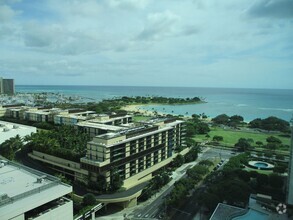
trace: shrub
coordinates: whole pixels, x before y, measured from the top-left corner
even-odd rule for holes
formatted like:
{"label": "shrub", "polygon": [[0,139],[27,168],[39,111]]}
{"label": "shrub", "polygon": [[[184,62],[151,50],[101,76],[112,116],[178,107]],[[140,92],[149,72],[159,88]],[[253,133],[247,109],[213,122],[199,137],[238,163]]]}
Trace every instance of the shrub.
{"label": "shrub", "polygon": [[83,204],[86,206],[90,205],[94,205],[96,203],[96,199],[94,195],[91,193],[86,194],[83,198]]}

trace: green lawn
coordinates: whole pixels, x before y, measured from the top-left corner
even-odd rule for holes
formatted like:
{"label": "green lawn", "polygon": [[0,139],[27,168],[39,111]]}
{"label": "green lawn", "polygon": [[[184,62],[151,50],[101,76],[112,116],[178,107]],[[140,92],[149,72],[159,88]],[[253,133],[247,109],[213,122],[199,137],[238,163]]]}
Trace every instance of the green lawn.
{"label": "green lawn", "polygon": [[236,144],[240,138],[253,138],[254,142],[253,146],[256,146],[255,142],[260,141],[264,143],[262,144],[266,144],[266,138],[270,136],[274,136],[278,138],[282,141],[282,143],[286,145],[290,145],[290,138],[282,137],[277,134],[254,133],[253,133],[245,131],[233,130],[226,130],[222,128],[216,127],[212,127],[210,133],[209,131],[210,138],[208,138],[204,137],[207,135],[196,135],[195,139],[196,141],[200,141],[207,140],[212,141],[212,138],[216,135],[221,136],[223,137],[223,141],[219,142],[221,143],[228,146],[234,146],[235,142]]}

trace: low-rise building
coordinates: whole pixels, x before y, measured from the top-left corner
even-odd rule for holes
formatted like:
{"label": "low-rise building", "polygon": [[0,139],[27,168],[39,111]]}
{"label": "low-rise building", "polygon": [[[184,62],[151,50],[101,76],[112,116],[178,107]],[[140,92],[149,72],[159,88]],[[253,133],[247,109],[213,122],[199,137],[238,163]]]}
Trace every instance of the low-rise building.
{"label": "low-rise building", "polygon": [[45,220],[43,219],[50,220],[73,220],[73,202],[65,196],[72,192],[72,187],[61,182],[58,178],[24,166],[8,161],[0,160],[0,219],[3,220]]}
{"label": "low-rise building", "polygon": [[30,109],[24,112],[23,117],[24,120],[36,122],[54,122],[54,116],[59,114],[68,113],[68,111],[57,108],[30,108]]}
{"label": "low-rise building", "polygon": [[36,127],[29,126],[13,123],[8,122],[4,121],[0,121],[0,144],[9,139],[18,135],[21,137],[26,137],[24,136],[29,135],[32,133],[36,133]]}
{"label": "low-rise building", "polygon": [[78,123],[79,122],[84,121],[95,118],[96,114],[94,111],[79,111],[81,110],[74,111],[70,110],[67,112],[63,112],[54,116],[54,124],[61,125],[74,125]]}
{"label": "low-rise building", "polygon": [[116,126],[104,124],[97,122],[96,124],[95,120],[92,120],[88,121],[78,122],[75,126],[76,128],[85,133],[89,134],[90,138],[94,138],[95,136],[111,132],[115,132],[120,131],[126,129],[125,127]]}
{"label": "low-rise building", "polygon": [[147,123],[143,123],[139,126],[132,127],[121,131],[99,135],[93,138],[93,140],[88,143],[86,156],[81,158],[82,168],[88,170],[92,181],[97,181],[97,177],[101,174],[105,176],[108,183],[110,183],[113,172],[118,172],[120,176],[124,181],[123,187],[130,188],[136,185],[151,179],[154,172],[171,162],[174,153],[174,149],[185,143],[184,142],[184,136],[183,121],[172,119],[157,119]]}
{"label": "low-rise building", "polygon": [[128,124],[132,122],[132,115],[121,115],[113,114],[109,115],[103,114],[99,114],[94,119],[88,120],[91,122],[95,123],[99,123],[109,125],[117,126],[125,124]]}

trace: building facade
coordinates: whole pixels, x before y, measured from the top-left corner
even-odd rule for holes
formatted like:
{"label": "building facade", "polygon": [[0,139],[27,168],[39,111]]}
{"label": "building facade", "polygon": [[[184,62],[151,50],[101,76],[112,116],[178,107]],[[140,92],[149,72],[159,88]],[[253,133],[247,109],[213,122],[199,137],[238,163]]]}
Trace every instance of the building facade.
{"label": "building facade", "polygon": [[172,119],[162,119],[146,123],[114,133],[108,133],[94,137],[93,140],[88,143],[86,157],[81,158],[81,162],[82,168],[88,170],[92,181],[97,181],[98,175],[104,175],[108,183],[110,183],[113,172],[118,172],[120,176],[124,181],[123,187],[130,188],[138,184],[146,181],[152,178],[155,171],[163,167],[172,161],[175,148],[184,144],[184,134],[183,121]]}
{"label": "building facade", "polygon": [[63,183],[57,178],[33,169],[5,160],[0,160],[0,183],[1,187],[0,200],[0,219],[3,220],[67,220],[73,220],[73,202],[66,196],[72,192],[72,187]]}
{"label": "building facade", "polygon": [[14,95],[15,92],[14,79],[3,79],[1,76],[0,79],[0,94]]}

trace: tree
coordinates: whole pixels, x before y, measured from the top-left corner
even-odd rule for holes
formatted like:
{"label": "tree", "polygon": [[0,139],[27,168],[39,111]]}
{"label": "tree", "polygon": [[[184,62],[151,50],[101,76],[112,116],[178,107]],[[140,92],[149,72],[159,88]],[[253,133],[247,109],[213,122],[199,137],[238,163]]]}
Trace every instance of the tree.
{"label": "tree", "polygon": [[265,140],[269,143],[277,144],[278,145],[282,143],[283,142],[279,139],[273,136],[270,136]]}
{"label": "tree", "polygon": [[263,142],[259,141],[254,142],[257,143],[255,144],[259,146],[257,147],[259,147],[263,146]]}
{"label": "tree", "polygon": [[183,156],[180,154],[179,154],[173,159],[172,164],[172,166],[175,167],[179,167],[184,164],[185,160]]}
{"label": "tree", "polygon": [[241,116],[237,115],[234,115],[230,117],[230,122],[234,122],[238,124],[239,123],[243,122],[244,120],[245,119]]}
{"label": "tree", "polygon": [[216,142],[223,141],[223,137],[221,136],[216,135],[213,137],[213,141],[218,141]]}
{"label": "tree", "polygon": [[207,159],[205,160],[203,160],[198,163],[200,165],[206,166],[209,167],[214,165],[215,164],[211,161]]}
{"label": "tree", "polygon": [[216,124],[220,124],[227,125],[229,121],[229,116],[225,115],[227,114],[222,114],[220,115],[219,115],[212,119],[212,121]]}
{"label": "tree", "polygon": [[196,124],[195,125],[196,134],[208,134],[206,133],[210,132],[210,128],[209,128],[208,124],[207,124],[203,122],[199,122]]}
{"label": "tree", "polygon": [[240,151],[244,151],[244,152],[248,150],[251,146],[248,140],[244,138],[240,138],[236,144],[234,146],[238,148]]}
{"label": "tree", "polygon": [[13,160],[15,157],[15,152],[22,148],[23,147],[23,143],[21,137],[18,135],[14,136],[16,137],[11,137],[11,138],[3,142],[0,146],[0,154],[10,160]]}
{"label": "tree", "polygon": [[283,177],[273,173],[274,174],[269,175],[269,183],[271,187],[277,188],[281,188],[283,186],[284,182]]}
{"label": "tree", "polygon": [[270,131],[279,131],[287,133],[291,132],[290,131],[289,123],[286,121],[272,116],[267,118],[262,120],[263,119],[258,118],[254,120],[249,123],[249,127],[254,128],[258,128]]}
{"label": "tree", "polygon": [[200,200],[200,204],[201,203],[207,208],[211,211],[213,211],[216,207],[218,204],[218,203],[222,202],[220,198],[217,195],[213,193],[205,193],[201,196]]}
{"label": "tree", "polygon": [[89,188],[99,192],[102,193],[106,191],[107,189],[107,182],[105,176],[102,175],[98,175],[97,180],[98,181],[90,181],[88,182],[88,186]]}
{"label": "tree", "polygon": [[277,156],[276,154],[276,159],[280,160],[284,160],[285,159],[284,155],[282,155],[278,154]]}
{"label": "tree", "polygon": [[201,180],[203,176],[207,174],[209,170],[208,169],[206,166],[197,165],[192,168],[188,169],[186,172],[189,178],[193,179],[193,180],[197,181]]}
{"label": "tree", "polygon": [[258,174],[257,179],[256,177],[258,187],[262,187],[268,184],[269,180],[268,181],[268,176],[264,174]]}
{"label": "tree", "polygon": [[86,206],[90,205],[94,205],[96,203],[96,199],[94,195],[91,193],[86,194],[83,198],[83,204]]}
{"label": "tree", "polygon": [[274,166],[276,167],[273,168],[273,172],[276,173],[277,173],[281,174],[286,172],[287,166],[281,165],[282,164],[278,164]]}
{"label": "tree", "polygon": [[123,181],[120,176],[116,168],[114,168],[109,172],[111,173],[110,184],[110,191],[114,191],[113,192],[118,190],[119,189],[120,189],[123,184]]}
{"label": "tree", "polygon": [[195,146],[191,148],[187,154],[185,154],[184,158],[185,160],[183,161],[188,162],[195,161],[198,157],[198,155],[200,152],[201,151],[200,146]]}

